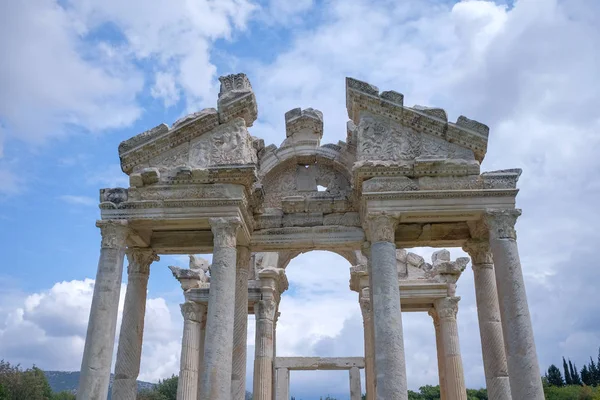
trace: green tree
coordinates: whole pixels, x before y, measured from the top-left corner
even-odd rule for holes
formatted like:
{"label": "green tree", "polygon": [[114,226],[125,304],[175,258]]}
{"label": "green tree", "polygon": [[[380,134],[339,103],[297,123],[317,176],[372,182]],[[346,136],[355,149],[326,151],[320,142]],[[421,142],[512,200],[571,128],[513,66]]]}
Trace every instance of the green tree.
{"label": "green tree", "polygon": [[564,381],[560,371],[553,363],[548,369],[547,374],[548,385],[560,387],[564,386]]}
{"label": "green tree", "polygon": [[563,367],[565,379],[565,384],[568,385],[572,385],[573,383],[569,369],[569,368],[566,361],[564,357],[563,358]]}
{"label": "green tree", "polygon": [[76,395],[68,391],[63,391],[53,394],[52,400],[76,400]]}
{"label": "green tree", "polygon": [[587,386],[591,386],[593,383],[592,377],[586,365],[584,365],[581,370],[581,372],[580,374],[582,383]]}

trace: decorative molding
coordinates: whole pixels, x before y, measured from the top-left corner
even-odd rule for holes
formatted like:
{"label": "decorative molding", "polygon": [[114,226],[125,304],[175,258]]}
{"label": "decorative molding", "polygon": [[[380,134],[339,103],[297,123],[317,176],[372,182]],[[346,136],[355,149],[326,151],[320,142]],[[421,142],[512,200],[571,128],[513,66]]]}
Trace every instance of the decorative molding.
{"label": "decorative molding", "polygon": [[486,210],[484,217],[485,222],[489,228],[490,239],[512,239],[516,240],[517,236],[515,226],[517,219],[521,214],[521,209],[505,209],[503,210]]}
{"label": "decorative molding", "polygon": [[101,229],[101,247],[103,248],[124,249],[126,245],[126,240],[130,232],[127,222],[119,220],[100,220],[96,222],[96,226]]}
{"label": "decorative molding", "polygon": [[159,261],[161,259],[152,248],[131,247],[126,250],[126,254],[128,259],[128,268],[127,266],[128,275],[135,274],[149,275],[150,269],[150,264],[155,261]]}

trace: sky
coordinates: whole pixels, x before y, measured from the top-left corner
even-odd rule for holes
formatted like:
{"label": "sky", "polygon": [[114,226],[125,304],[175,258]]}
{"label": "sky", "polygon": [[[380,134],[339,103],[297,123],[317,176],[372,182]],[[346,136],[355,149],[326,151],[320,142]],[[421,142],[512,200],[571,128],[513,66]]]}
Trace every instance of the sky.
{"label": "sky", "polygon": [[[122,141],[163,122],[170,124],[185,114],[216,105],[219,75],[246,72],[256,93],[260,116],[250,133],[278,146],[285,139],[284,112],[296,107],[320,109],[324,115],[324,143],[335,143],[346,138],[345,77],[350,76],[404,94],[406,103],[446,108],[450,121],[462,114],[490,125],[489,146],[481,171],[522,167],[517,206],[524,209],[516,228],[541,370],[569,356],[579,367],[597,353],[600,345],[599,248],[600,161],[600,3],[596,0],[441,1],[427,0],[382,1],[250,0],[32,0],[0,2],[0,249],[0,359],[51,370],[79,370],[99,252],[100,234],[94,223],[99,218],[98,189],[128,185],[127,177],[120,171],[117,146]],[[295,258],[287,269],[291,289],[283,295],[276,350],[280,356],[360,356],[363,350],[362,325],[357,294],[348,290],[349,268],[347,261],[331,252],[310,252]],[[182,319],[178,305],[184,298],[167,265],[187,266],[187,256],[165,256],[151,268],[140,379],[154,382],[178,372]],[[426,314],[403,314],[409,388],[438,382],[433,323]],[[485,386],[476,313],[472,271],[469,266],[459,281],[457,293],[461,298],[458,323],[467,386],[475,388]],[[347,375],[339,372],[291,373],[292,394],[305,400],[328,394],[347,399],[349,390]],[[254,348],[254,320],[249,318],[249,362]],[[428,260],[433,249],[413,249]],[[464,255],[460,249],[451,249],[453,258]]]}

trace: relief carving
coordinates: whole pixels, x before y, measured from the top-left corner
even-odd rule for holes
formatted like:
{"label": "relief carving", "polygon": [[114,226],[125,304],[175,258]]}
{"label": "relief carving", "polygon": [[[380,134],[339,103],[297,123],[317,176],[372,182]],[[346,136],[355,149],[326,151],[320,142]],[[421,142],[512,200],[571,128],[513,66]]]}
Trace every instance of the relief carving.
{"label": "relief carving", "polygon": [[133,274],[137,273],[147,275],[149,274],[150,264],[155,261],[159,261],[160,257],[150,248],[145,248],[134,247],[126,249],[126,253],[128,261],[128,265],[127,269],[129,274]]}

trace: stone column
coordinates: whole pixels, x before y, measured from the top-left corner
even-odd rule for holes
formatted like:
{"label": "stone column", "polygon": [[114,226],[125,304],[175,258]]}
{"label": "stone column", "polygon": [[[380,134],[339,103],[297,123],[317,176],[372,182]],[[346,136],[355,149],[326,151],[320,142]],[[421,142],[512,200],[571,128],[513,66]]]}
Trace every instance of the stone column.
{"label": "stone column", "polygon": [[369,288],[362,288],[359,299],[363,320],[365,364],[365,373],[366,395],[368,400],[375,400],[375,390],[374,351],[373,334],[372,311],[370,297]]}
{"label": "stone column", "polygon": [[274,323],[278,303],[277,284],[278,274],[274,269],[268,268],[259,272],[259,276],[261,284],[261,299],[254,304],[256,326],[255,335],[255,351],[253,389],[253,400],[272,400],[273,394],[273,381],[274,341],[274,336],[275,332]]}
{"label": "stone column", "polygon": [[532,327],[516,239],[515,224],[521,210],[512,210],[498,210],[488,211],[485,217],[485,221],[489,228],[490,246],[493,256],[501,317],[505,349],[512,397],[516,399],[543,400],[544,396]]}
{"label": "stone column", "polygon": [[443,354],[444,360],[445,391],[447,400],[467,400],[462,360],[461,357],[456,317],[458,309],[458,302],[461,297],[448,297],[435,300],[434,305],[435,311],[439,320],[441,334],[444,352]]}
{"label": "stone column", "polygon": [[128,279],[117,354],[114,380],[112,388],[112,398],[122,400],[135,400],[137,396],[137,379],[139,374],[142,348],[147,289],[150,265],[154,260],[158,262],[159,258],[151,248],[129,248],[126,252],[128,260]]}
{"label": "stone column", "polygon": [[488,396],[490,400],[512,400],[506,356],[505,352],[495,275],[493,261],[488,240],[470,240],[462,247],[471,257],[474,276],[477,308],[483,359]]}
{"label": "stone column", "polygon": [[362,393],[361,392],[360,370],[356,367],[351,367],[349,371],[350,391],[350,400],[361,400]]}
{"label": "stone column", "polygon": [[247,332],[248,310],[248,276],[250,261],[250,252],[248,247],[244,246],[237,246],[237,260],[236,277],[234,326],[233,341],[231,397],[232,400],[245,400],[246,373],[247,349]]}
{"label": "stone column", "polygon": [[430,309],[429,314],[432,318],[434,323],[436,342],[436,348],[438,369],[440,392],[440,400],[447,400],[446,391],[445,366],[445,362],[443,342],[442,334],[440,328],[440,323],[439,318],[435,309]]}
{"label": "stone column", "polygon": [[376,375],[376,399],[395,400],[408,400],[401,308],[396,257],[395,235],[396,219],[386,215],[378,215],[376,216],[369,216],[368,223],[371,245],[371,257],[372,305],[373,311]]}
{"label": "stone column", "polygon": [[197,303],[189,301],[181,305],[181,311],[184,318],[184,322],[179,377],[177,391],[177,400],[197,400],[198,396],[198,374],[200,354],[201,352],[199,346],[201,338],[201,322],[206,307]]}
{"label": "stone column", "polygon": [[286,368],[278,368],[276,374],[277,372],[277,388],[275,400],[290,400],[290,371]]}
{"label": "stone column", "polygon": [[95,224],[101,229],[102,240],[100,256],[97,271],[84,350],[77,396],[77,400],[106,400],[108,393],[111,364],[115,338],[118,312],[118,308],[122,278],[124,256],[127,236],[129,231],[125,221],[99,221]]}
{"label": "stone column", "polygon": [[198,366],[198,400],[201,400],[202,384],[204,365],[204,350],[206,334],[206,328],[207,308],[205,304],[202,310],[203,312],[201,316],[200,325],[199,349]]}
{"label": "stone column", "polygon": [[[274,362],[277,356],[277,326],[278,320],[281,314],[278,310],[279,305],[279,301],[277,301],[277,307],[273,323],[273,360]],[[272,394],[276,393],[276,373],[275,368],[272,368]]]}
{"label": "stone column", "polygon": [[204,363],[201,394],[200,398],[204,400],[229,400],[231,396],[231,386],[234,318],[235,304],[236,264],[236,233],[241,224],[240,220],[236,218],[210,218],[210,223],[214,238],[213,262],[211,268],[211,273],[207,320],[207,332],[204,350]]}

